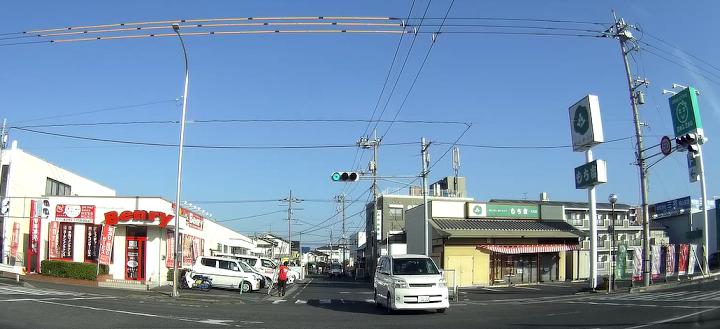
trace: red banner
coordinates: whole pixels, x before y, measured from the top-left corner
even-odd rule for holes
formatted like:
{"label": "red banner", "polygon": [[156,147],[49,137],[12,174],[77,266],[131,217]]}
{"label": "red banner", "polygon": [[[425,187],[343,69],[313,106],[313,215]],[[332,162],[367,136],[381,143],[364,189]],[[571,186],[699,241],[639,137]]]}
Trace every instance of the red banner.
{"label": "red banner", "polygon": [[687,244],[680,244],[679,250],[679,254],[678,259],[679,257],[678,270],[678,275],[686,275],[688,267],[689,245]]}
{"label": "red banner", "polygon": [[98,260],[99,264],[109,265],[111,260],[115,230],[114,226],[107,225],[103,225],[102,229]]}
{"label": "red banner", "polygon": [[10,247],[11,245],[11,256],[16,258],[17,257],[17,253],[20,236],[20,224],[16,222],[14,223],[13,224],[13,230],[11,242]]}
{"label": "red banner", "polygon": [[96,207],[93,205],[70,205],[58,204],[55,208],[55,218],[57,221],[90,224],[94,224],[95,218],[95,211]]}
{"label": "red banner", "polygon": [[59,258],[58,238],[59,234],[59,222],[55,221],[50,221],[49,224],[48,249],[49,247],[49,259],[55,259]]}
{"label": "red banner", "polygon": [[167,231],[166,240],[166,247],[167,245],[166,252],[166,267],[169,268],[173,268],[174,253],[175,243],[174,232],[169,230]]}
{"label": "red banner", "polygon": [[39,253],[40,233],[41,216],[39,212],[40,212],[40,202],[32,199],[30,210],[30,226],[29,230],[30,234],[30,238],[29,253],[32,255],[36,255]]}

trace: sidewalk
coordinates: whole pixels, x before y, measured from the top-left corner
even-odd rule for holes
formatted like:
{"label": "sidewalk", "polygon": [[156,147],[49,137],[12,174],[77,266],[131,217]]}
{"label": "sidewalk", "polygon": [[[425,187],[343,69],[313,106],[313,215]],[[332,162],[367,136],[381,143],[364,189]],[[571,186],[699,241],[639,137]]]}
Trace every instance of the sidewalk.
{"label": "sidewalk", "polygon": [[661,290],[670,289],[683,286],[689,286],[707,282],[715,281],[720,280],[720,270],[715,272],[711,272],[706,276],[697,276],[680,280],[672,279],[668,282],[658,282],[653,284],[648,287],[642,287],[644,286],[630,288],[629,292],[633,293],[649,291],[656,291]]}

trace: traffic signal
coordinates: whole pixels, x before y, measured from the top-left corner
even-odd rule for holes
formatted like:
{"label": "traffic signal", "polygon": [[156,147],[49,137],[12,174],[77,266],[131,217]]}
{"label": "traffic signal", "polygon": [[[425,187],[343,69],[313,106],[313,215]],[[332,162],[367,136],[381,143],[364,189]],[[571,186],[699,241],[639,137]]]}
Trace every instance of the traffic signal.
{"label": "traffic signal", "polygon": [[360,175],[356,172],[334,172],[331,176],[331,180],[335,182],[353,182],[358,181]]}
{"label": "traffic signal", "polygon": [[675,138],[676,142],[678,146],[679,150],[686,150],[696,155],[699,151],[699,143],[703,136],[699,136],[694,133],[688,133],[683,135],[682,135]]}

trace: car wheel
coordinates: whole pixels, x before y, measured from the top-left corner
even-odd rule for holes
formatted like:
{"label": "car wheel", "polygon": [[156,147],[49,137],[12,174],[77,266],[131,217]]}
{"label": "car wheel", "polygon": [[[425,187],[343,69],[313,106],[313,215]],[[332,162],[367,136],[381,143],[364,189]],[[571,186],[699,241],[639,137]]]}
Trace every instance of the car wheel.
{"label": "car wheel", "polygon": [[374,290],[374,298],[375,306],[376,308],[380,308],[381,306],[380,301],[379,303],[378,295],[376,290]]}
{"label": "car wheel", "polygon": [[391,305],[392,303],[392,301],[390,293],[387,294],[386,305],[386,313],[388,314],[392,314],[394,310],[393,310]]}
{"label": "car wheel", "polygon": [[443,308],[442,309],[438,309],[436,310],[438,314],[439,313],[446,313],[444,312],[448,309]]}
{"label": "car wheel", "polygon": [[246,281],[243,281],[241,284],[241,289],[242,293],[246,293],[251,291],[252,288],[250,283]]}

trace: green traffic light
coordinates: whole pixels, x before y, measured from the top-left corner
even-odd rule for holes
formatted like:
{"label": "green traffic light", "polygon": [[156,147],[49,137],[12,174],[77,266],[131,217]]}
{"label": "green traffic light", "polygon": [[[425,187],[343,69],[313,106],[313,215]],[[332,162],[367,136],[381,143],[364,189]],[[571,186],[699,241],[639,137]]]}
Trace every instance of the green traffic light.
{"label": "green traffic light", "polygon": [[342,175],[338,172],[334,172],[331,177],[332,181],[336,181],[336,182],[340,180],[341,176]]}

